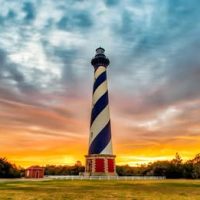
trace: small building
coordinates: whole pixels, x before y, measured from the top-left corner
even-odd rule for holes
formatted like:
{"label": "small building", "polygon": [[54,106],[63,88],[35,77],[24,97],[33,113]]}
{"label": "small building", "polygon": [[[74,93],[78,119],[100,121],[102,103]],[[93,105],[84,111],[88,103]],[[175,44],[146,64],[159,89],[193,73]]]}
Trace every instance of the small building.
{"label": "small building", "polygon": [[28,178],[43,178],[44,176],[44,168],[39,166],[32,166],[28,168],[25,170],[25,177]]}

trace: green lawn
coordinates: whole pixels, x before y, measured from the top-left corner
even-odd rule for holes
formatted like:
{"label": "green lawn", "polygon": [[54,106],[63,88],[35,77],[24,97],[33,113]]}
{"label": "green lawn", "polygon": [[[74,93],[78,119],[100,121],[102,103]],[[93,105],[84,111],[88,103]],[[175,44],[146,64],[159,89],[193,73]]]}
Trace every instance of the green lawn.
{"label": "green lawn", "polygon": [[73,180],[48,180],[46,181],[16,181],[0,182],[0,200],[8,199],[23,200],[44,200],[83,199],[103,199],[121,199],[144,200],[200,200],[200,180],[136,180],[130,181],[114,180],[110,181],[106,180]]}

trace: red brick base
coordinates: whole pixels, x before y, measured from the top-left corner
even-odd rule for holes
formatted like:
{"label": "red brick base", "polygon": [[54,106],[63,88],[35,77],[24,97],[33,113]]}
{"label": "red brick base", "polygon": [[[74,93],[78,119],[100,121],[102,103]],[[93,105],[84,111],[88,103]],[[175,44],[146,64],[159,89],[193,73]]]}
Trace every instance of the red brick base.
{"label": "red brick base", "polygon": [[87,155],[86,158],[86,165],[85,174],[91,176],[115,176],[116,174],[115,160],[115,156],[113,155],[107,155],[93,154],[91,155]]}

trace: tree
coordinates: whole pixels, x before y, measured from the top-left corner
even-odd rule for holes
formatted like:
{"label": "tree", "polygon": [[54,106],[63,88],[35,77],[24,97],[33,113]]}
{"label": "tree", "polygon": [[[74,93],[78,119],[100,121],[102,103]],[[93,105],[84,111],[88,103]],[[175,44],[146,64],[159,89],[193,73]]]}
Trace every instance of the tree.
{"label": "tree", "polygon": [[193,166],[193,168],[192,176],[195,180],[196,179],[200,178],[200,163],[196,164]]}
{"label": "tree", "polygon": [[199,178],[200,178],[200,154],[197,154],[193,160],[192,159],[193,166],[192,177],[196,179]]}
{"label": "tree", "polygon": [[182,159],[180,155],[179,154],[178,152],[177,154],[176,152],[175,157],[172,161],[173,164],[177,165],[177,166],[182,164]]}
{"label": "tree", "polygon": [[193,167],[194,169],[193,164],[190,160],[186,162],[182,165],[183,171],[183,178],[193,178],[192,174],[193,172]]}
{"label": "tree", "polygon": [[20,172],[15,165],[8,162],[6,158],[0,158],[0,178],[19,178],[20,176]]}
{"label": "tree", "polygon": [[200,163],[200,152],[199,155],[198,153],[192,161],[195,165],[196,164]]}

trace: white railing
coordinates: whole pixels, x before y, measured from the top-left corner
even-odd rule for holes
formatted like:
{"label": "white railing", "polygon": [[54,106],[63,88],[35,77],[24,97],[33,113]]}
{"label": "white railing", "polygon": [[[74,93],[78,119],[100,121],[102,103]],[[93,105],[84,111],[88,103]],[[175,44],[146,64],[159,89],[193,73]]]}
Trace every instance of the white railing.
{"label": "white railing", "polygon": [[162,176],[65,176],[61,175],[59,176],[53,175],[49,175],[51,176],[45,176],[45,178],[50,179],[58,179],[75,180],[155,180],[166,179],[166,177]]}

